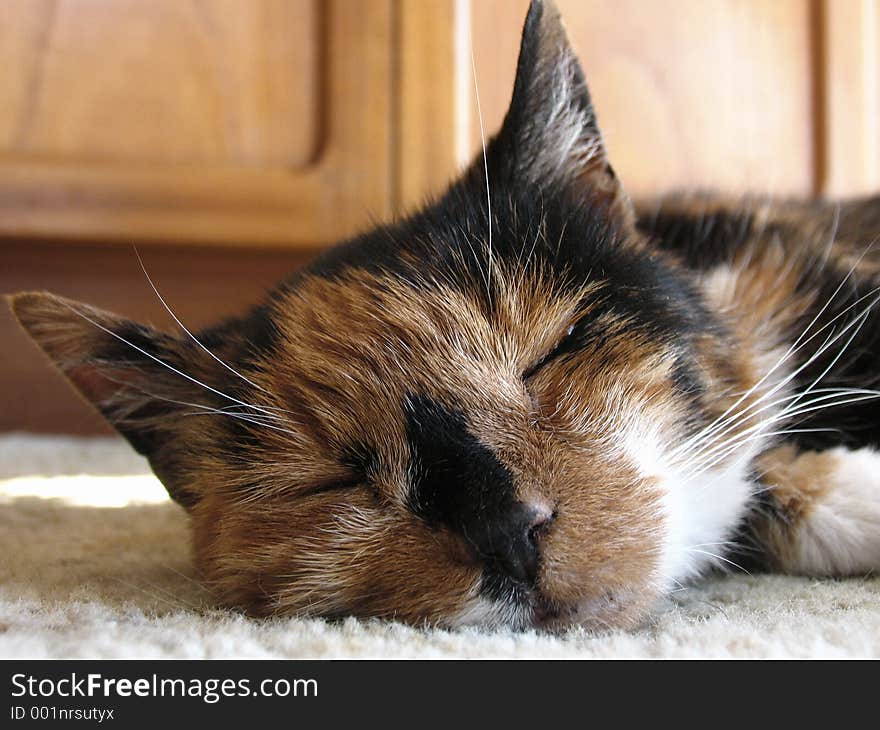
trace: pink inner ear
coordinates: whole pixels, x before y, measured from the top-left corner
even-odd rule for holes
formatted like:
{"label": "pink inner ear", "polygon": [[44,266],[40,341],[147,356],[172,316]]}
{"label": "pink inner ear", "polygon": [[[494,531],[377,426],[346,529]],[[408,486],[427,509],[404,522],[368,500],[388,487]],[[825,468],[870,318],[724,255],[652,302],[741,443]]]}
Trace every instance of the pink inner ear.
{"label": "pink inner ear", "polygon": [[100,365],[93,363],[84,363],[66,370],[65,374],[87,399],[96,404],[106,403],[132,380],[132,369],[117,368],[107,365]]}

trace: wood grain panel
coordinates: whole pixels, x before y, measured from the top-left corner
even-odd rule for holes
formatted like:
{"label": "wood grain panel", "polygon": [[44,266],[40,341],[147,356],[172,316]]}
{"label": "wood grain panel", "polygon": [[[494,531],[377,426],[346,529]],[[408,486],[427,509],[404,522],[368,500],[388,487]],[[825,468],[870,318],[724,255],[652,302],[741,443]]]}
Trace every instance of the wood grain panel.
{"label": "wood grain panel", "polygon": [[[225,245],[306,246],[332,242],[389,213],[391,202],[392,0],[322,0],[314,23],[311,4],[236,0],[205,0],[195,3],[125,0],[111,3],[74,0],[36,3],[42,14],[30,10],[29,0],[13,0],[4,22],[12,37],[2,59],[10,62],[0,81],[15,79],[2,93],[13,112],[7,115],[5,138],[28,148],[0,151],[0,237],[121,241],[190,242]],[[124,15],[107,19],[107,25],[150,36],[161,31],[170,56],[156,62],[157,77],[147,88],[130,92],[132,100],[142,93],[153,100],[163,84],[175,100],[154,102],[171,117],[146,109],[134,137],[157,148],[165,135],[149,126],[175,127],[177,117],[195,114],[152,160],[131,159],[143,152],[127,150],[119,157],[118,142],[103,142],[89,121],[114,112],[115,93],[102,105],[98,89],[114,88],[114,81],[75,80],[75,86],[91,97],[78,112],[75,101],[66,101],[74,111],[69,136],[66,122],[40,111],[41,98],[58,100],[60,89],[46,97],[40,75],[67,78],[58,67],[50,38],[63,10],[82,6],[146,12],[141,25]],[[192,7],[191,31],[211,21],[217,26],[204,33],[220,40],[199,50],[186,49],[188,36],[155,20],[184,14],[183,6]],[[303,52],[307,78],[292,98],[270,102],[290,80],[288,69]],[[45,60],[46,68],[34,76],[16,72],[15,62],[29,54]],[[208,138],[190,149],[188,141],[205,120],[202,112],[213,105],[213,118],[204,131]],[[296,110],[298,94],[314,83],[318,100]],[[300,111],[304,126],[287,137],[279,130]],[[128,57],[125,44],[105,57],[104,65],[120,64]],[[316,40],[296,51],[297,33],[308,32]],[[306,28],[284,37],[285,18]],[[219,62],[222,50],[238,53],[238,61]],[[98,32],[69,20],[65,23],[80,33]],[[245,26],[269,23],[273,28],[240,30],[237,19]],[[132,83],[148,71],[134,63]],[[318,121],[316,133],[308,132],[310,115]],[[260,59],[283,46],[281,57]],[[85,68],[100,63],[85,53]],[[87,42],[71,31],[74,47]],[[191,80],[172,78],[180,70]],[[319,138],[316,155],[309,152]],[[137,118],[137,109],[125,113]]]}
{"label": "wood grain panel", "polygon": [[318,13],[315,0],[213,0],[204,3],[169,0],[8,0],[0,5],[0,50],[4,69],[11,70],[7,97],[0,107],[0,150],[4,156],[58,158],[73,162],[140,162],[154,164],[277,164],[298,167],[312,160],[316,152],[321,99],[318,93],[319,56]]}
{"label": "wood grain panel", "polygon": [[[756,190],[808,193],[817,189],[813,87],[811,3],[805,0],[557,0],[568,30],[584,66],[614,166],[633,195],[651,194],[681,187],[713,187],[729,191]],[[492,131],[499,125],[509,100],[522,21],[528,0],[474,0],[471,4],[474,46],[485,124]],[[472,149],[478,149],[479,129],[474,117],[471,130]]]}

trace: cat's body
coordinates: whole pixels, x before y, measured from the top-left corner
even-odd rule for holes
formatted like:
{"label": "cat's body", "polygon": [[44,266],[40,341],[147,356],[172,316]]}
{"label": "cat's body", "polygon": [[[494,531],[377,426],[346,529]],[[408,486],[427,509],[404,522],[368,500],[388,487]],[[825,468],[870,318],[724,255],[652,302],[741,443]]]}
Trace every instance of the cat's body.
{"label": "cat's body", "polygon": [[485,152],[446,194],[409,218],[378,228],[332,250],[279,286],[253,313],[197,334],[164,335],[92,308],[45,294],[20,294],[12,304],[25,327],[79,389],[150,460],[157,474],[192,517],[196,562],[205,581],[224,602],[259,614],[362,615],[451,625],[475,623],[515,626],[628,625],[645,614],[659,595],[731,559],[800,573],[844,575],[880,569],[880,404],[875,387],[880,328],[874,309],[880,256],[869,247],[880,224],[880,200],[832,204],[686,197],[633,208],[607,162],[583,77],[552,6],[534,1],[526,24],[513,101],[502,129]]}
{"label": "cat's body", "polygon": [[745,350],[772,397],[763,396],[750,425],[768,416],[778,417],[769,440],[759,439],[758,455],[752,462],[751,477],[760,486],[749,502],[749,513],[740,530],[741,547],[732,549],[738,561],[802,574],[837,575],[868,573],[878,569],[879,534],[877,501],[880,434],[880,404],[874,391],[880,371],[880,319],[875,306],[880,288],[880,254],[874,245],[880,218],[880,199],[873,197],[837,203],[763,199],[728,200],[706,196],[688,196],[645,208],[639,225],[693,272],[713,310],[724,314],[737,334],[735,348]]}

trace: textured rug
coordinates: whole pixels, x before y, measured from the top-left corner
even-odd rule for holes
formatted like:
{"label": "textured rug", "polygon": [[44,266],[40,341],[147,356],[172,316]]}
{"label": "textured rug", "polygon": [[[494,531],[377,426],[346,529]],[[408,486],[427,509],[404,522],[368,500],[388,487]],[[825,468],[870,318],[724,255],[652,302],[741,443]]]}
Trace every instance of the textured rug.
{"label": "textured rug", "polygon": [[195,581],[190,556],[186,517],[168,498],[145,464],[120,440],[15,435],[0,437],[0,657],[211,657],[321,658],[338,657],[880,657],[880,578],[825,581],[775,576],[730,575],[675,593],[651,624],[636,631],[592,636],[577,629],[559,637],[532,633],[422,630],[380,621],[256,620],[212,606],[212,597]]}

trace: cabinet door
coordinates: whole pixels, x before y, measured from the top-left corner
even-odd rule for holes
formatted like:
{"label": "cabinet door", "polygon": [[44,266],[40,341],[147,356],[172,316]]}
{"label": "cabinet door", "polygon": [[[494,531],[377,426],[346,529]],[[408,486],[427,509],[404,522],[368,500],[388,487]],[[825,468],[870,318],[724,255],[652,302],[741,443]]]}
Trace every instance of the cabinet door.
{"label": "cabinet door", "polygon": [[22,0],[3,0],[0,9],[0,236],[309,246],[335,240],[389,211],[391,190],[389,129],[391,110],[392,0]]}
{"label": "cabinet door", "polygon": [[[734,191],[759,190],[793,193],[811,193],[815,176],[811,20],[809,0],[574,0],[558,0],[559,9],[584,68],[613,165],[632,195],[643,196],[678,188],[700,186]],[[472,4],[473,33],[480,82],[487,87],[483,109],[490,128],[499,123],[510,94],[483,79],[513,79],[518,40],[516,22],[502,24],[514,32],[500,34],[498,15],[514,7],[524,13],[528,3],[505,0],[478,0]]]}

